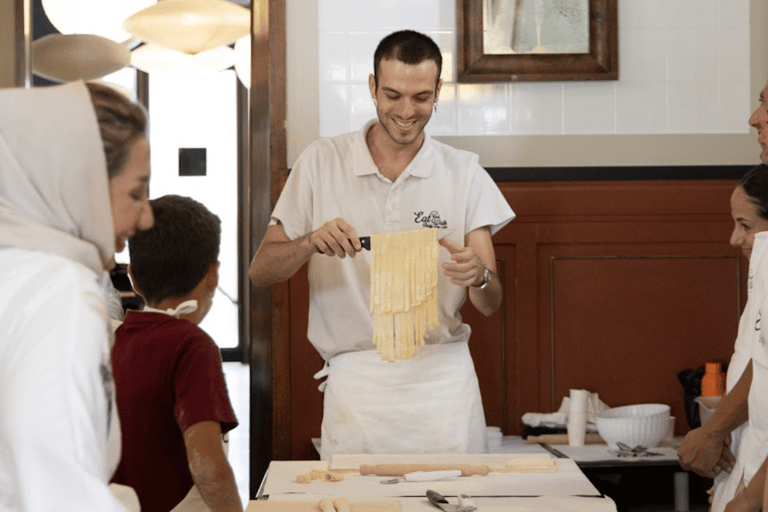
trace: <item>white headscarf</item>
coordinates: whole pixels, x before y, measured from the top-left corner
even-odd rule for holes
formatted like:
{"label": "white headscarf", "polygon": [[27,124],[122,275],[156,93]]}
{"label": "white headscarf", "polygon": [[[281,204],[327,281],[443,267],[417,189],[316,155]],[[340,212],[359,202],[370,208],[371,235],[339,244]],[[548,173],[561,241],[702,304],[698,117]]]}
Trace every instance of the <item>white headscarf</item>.
{"label": "white headscarf", "polygon": [[114,256],[115,244],[105,155],[94,109],[86,86],[81,81],[65,85],[25,89],[0,89],[0,247],[17,247],[53,253],[82,263],[101,275]]}

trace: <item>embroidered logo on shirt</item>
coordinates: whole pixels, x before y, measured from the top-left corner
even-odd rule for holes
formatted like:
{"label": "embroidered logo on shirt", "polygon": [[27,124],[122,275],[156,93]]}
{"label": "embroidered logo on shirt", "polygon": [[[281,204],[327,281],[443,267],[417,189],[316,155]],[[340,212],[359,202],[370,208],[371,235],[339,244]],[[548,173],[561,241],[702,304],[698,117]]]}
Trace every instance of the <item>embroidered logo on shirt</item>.
{"label": "embroidered logo on shirt", "polygon": [[415,217],[414,222],[420,224],[425,228],[447,228],[447,221],[441,220],[439,212],[433,210],[426,215],[424,211],[414,212]]}

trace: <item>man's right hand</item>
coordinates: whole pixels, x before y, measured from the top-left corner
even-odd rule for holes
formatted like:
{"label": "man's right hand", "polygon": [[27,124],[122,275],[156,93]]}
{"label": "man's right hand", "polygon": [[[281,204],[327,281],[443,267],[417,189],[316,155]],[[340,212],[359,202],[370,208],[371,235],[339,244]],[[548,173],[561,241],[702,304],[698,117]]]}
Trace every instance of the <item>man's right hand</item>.
{"label": "man's right hand", "polygon": [[347,255],[354,257],[356,253],[362,250],[362,246],[358,237],[354,229],[342,218],[337,218],[326,222],[319,228],[311,233],[309,242],[316,247],[318,251],[329,256],[336,256],[343,258]]}
{"label": "man's right hand", "polygon": [[702,426],[689,432],[682,441],[677,453],[681,467],[686,470],[691,470],[700,475],[711,479],[722,470],[730,472],[733,468],[735,459],[728,446],[730,442],[730,433],[711,432]]}

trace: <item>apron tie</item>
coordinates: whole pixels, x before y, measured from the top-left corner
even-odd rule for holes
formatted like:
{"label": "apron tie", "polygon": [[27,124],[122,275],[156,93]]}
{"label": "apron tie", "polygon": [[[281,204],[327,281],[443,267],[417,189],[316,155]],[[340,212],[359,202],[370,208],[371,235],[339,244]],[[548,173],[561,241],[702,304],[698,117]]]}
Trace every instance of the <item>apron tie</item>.
{"label": "apron tie", "polygon": [[152,312],[166,314],[177,318],[183,314],[188,314],[193,312],[197,310],[198,304],[196,300],[189,300],[181,303],[174,309],[170,308],[166,310],[161,310],[145,306],[142,311],[147,312]]}
{"label": "apron tie", "polygon": [[[328,361],[325,361],[323,367],[316,373],[313,376],[314,379],[317,380],[323,379],[329,375],[330,369]],[[318,390],[324,394],[327,384],[327,380],[323,380],[318,386]]]}

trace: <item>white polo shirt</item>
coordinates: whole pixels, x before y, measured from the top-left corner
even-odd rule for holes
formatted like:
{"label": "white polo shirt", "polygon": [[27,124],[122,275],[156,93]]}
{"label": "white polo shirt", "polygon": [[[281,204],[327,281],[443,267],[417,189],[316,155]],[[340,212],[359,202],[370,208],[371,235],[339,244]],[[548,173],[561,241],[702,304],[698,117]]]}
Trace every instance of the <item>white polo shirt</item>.
{"label": "white polo shirt", "polygon": [[[288,238],[295,239],[315,230],[327,221],[339,217],[348,222],[359,236],[432,228],[444,228],[455,232],[449,237],[462,246],[465,234],[479,227],[490,226],[492,235],[515,217],[514,213],[489,175],[479,164],[478,155],[444,145],[426,135],[423,145],[411,163],[394,183],[380,173],[371,156],[364,135],[378,120],[368,121],[361,131],[316,141],[305,149],[296,162],[271,217],[283,223]],[[310,290],[308,338],[325,360],[345,351],[374,350],[372,318],[369,309],[369,274],[371,254],[364,249],[353,258],[330,257],[319,253],[311,257],[308,265]],[[455,342],[468,339],[471,329],[461,321],[459,310],[466,298],[466,288],[452,284],[441,272],[438,287],[440,327],[428,335],[427,344]],[[441,263],[450,259],[447,249],[441,248]]]}

